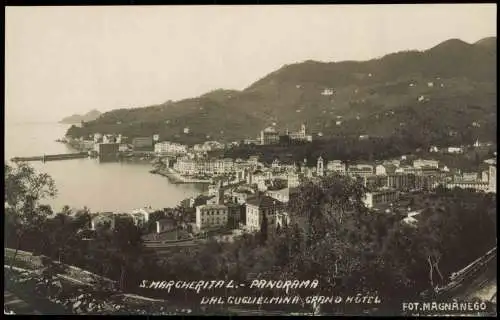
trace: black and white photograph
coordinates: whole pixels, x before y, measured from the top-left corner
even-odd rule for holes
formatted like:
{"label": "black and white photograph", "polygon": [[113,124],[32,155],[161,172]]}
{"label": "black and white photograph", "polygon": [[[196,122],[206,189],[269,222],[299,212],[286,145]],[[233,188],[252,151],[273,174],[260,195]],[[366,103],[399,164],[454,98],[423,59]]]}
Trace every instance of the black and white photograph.
{"label": "black and white photograph", "polygon": [[497,315],[497,210],[496,203],[497,121],[497,5],[492,3],[438,4],[221,5],[5,6],[4,194],[4,315],[323,316],[462,316],[485,317]]}

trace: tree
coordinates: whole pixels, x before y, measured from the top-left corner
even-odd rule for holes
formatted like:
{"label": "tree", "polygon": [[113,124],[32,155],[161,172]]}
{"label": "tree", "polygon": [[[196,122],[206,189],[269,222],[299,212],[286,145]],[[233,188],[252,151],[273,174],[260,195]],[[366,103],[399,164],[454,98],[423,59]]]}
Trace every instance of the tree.
{"label": "tree", "polygon": [[262,216],[260,228],[261,244],[263,245],[266,243],[268,235],[268,221],[267,214],[264,212]]}
{"label": "tree", "polygon": [[19,163],[13,167],[5,163],[5,211],[6,219],[13,230],[7,229],[10,232],[14,232],[16,241],[15,246],[15,251],[11,268],[15,260],[22,241],[25,235],[30,232],[35,232],[40,229],[41,225],[52,212],[50,206],[40,204],[40,201],[46,198],[55,196],[57,191],[53,180],[47,173],[36,173],[32,167],[25,163]]}
{"label": "tree", "polygon": [[111,239],[112,250],[111,255],[116,264],[120,266],[120,272],[119,283],[122,289],[126,285],[125,281],[127,275],[127,271],[142,263],[140,259],[140,255],[142,247],[142,242],[140,230],[136,227],[130,219],[116,219],[114,231],[113,229]]}

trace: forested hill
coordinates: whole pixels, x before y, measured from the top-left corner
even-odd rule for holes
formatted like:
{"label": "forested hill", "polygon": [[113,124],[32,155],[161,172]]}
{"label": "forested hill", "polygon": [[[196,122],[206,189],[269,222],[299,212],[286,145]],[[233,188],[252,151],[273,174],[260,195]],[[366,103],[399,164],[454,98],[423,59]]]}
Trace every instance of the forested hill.
{"label": "forested hill", "polygon": [[[390,54],[381,58],[368,61],[321,62],[310,61],[284,66],[254,83],[242,91],[226,90],[216,90],[199,97],[142,108],[114,110],[103,114],[99,119],[87,123],[81,128],[72,127],[67,133],[72,136],[84,136],[94,132],[109,133],[116,132],[131,137],[159,133],[161,138],[188,143],[195,143],[209,139],[230,141],[255,137],[262,128],[274,122],[279,130],[296,130],[303,121],[314,135],[321,133],[324,137],[365,134],[375,136],[408,135],[414,139],[435,142],[454,136],[465,143],[476,139],[496,141],[496,36],[470,44],[457,39],[448,40],[426,51],[409,51]],[[182,132],[186,127],[190,128],[188,134]]]}
{"label": "forested hill", "polygon": [[96,120],[101,114],[99,111],[94,109],[85,114],[82,115],[76,114],[63,118],[60,122],[60,123],[65,124],[79,124],[83,121],[87,121],[85,122]]}

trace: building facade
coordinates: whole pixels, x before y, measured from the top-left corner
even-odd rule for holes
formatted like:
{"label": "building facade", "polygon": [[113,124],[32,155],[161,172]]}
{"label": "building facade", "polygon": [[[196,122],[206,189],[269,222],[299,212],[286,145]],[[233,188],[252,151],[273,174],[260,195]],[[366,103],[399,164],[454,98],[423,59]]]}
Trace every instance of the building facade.
{"label": "building facade", "polygon": [[346,172],[346,166],[342,161],[338,160],[334,160],[328,162],[326,167],[327,171],[341,174],[345,174]]}
{"label": "building facade", "polygon": [[207,205],[196,206],[196,227],[200,230],[209,228],[222,227],[226,226],[228,221],[228,207],[224,205],[214,204],[207,204]]}
{"label": "building facade", "polygon": [[488,192],[489,190],[489,185],[487,182],[475,181],[455,181],[453,182],[448,182],[444,184],[445,188],[450,189],[458,188],[465,189],[473,189],[477,191],[481,191]]}
{"label": "building facade", "polygon": [[273,127],[269,127],[261,131],[260,136],[260,141],[262,145],[276,144],[280,142],[279,134]]}
{"label": "building facade", "polygon": [[264,215],[266,216],[267,220],[267,229],[269,233],[276,229],[277,217],[279,214],[284,212],[284,204],[281,202],[268,196],[261,196],[254,199],[249,200],[246,205],[246,226],[248,230],[256,232],[260,230]]}
{"label": "building facade", "polygon": [[134,150],[148,149],[148,150],[153,148],[153,138],[151,137],[137,137],[132,139],[132,143]]}
{"label": "building facade", "polygon": [[165,141],[161,142],[159,142],[154,145],[154,149],[155,153],[162,154],[176,154],[174,155],[186,154],[188,150],[187,151],[187,146],[177,143],[176,143]]}
{"label": "building facade", "polygon": [[356,177],[365,177],[370,176],[374,174],[374,171],[373,166],[369,165],[352,165],[347,169],[347,173],[351,176]]}
{"label": "building facade", "polygon": [[496,193],[496,166],[490,166],[489,169],[489,179],[488,188],[488,192]]}
{"label": "building facade", "polygon": [[364,197],[363,201],[366,207],[368,208],[372,208],[376,207],[380,205],[383,205],[397,201],[399,198],[399,192],[396,190],[383,190],[381,191],[371,192],[367,192]]}
{"label": "building facade", "polygon": [[317,160],[317,165],[316,172],[317,176],[318,176],[322,177],[324,174],[324,161],[322,157],[320,156]]}
{"label": "building facade", "polygon": [[427,160],[421,159],[417,159],[413,161],[413,166],[414,168],[431,167],[438,168],[439,166],[439,161],[435,160]]}

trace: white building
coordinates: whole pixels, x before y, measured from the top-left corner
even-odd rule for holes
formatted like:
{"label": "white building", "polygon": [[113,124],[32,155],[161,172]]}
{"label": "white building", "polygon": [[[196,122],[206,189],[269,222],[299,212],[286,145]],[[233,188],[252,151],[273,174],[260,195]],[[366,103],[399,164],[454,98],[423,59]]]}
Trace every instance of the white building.
{"label": "white building", "polygon": [[489,179],[488,188],[488,192],[496,193],[496,166],[490,166],[489,169]]}
{"label": "white building", "polygon": [[298,174],[296,173],[290,173],[287,175],[288,187],[290,188],[294,188],[299,186],[300,184],[300,179]]}
{"label": "white building", "polygon": [[383,165],[376,165],[375,168],[375,175],[381,176],[382,175],[386,175],[387,173],[386,167]]}
{"label": "white building", "polygon": [[484,163],[492,165],[496,165],[496,158],[490,158],[492,159],[488,159],[484,160]]}
{"label": "white building", "polygon": [[284,204],[279,201],[268,196],[261,196],[254,199],[249,200],[246,205],[246,226],[248,230],[253,231],[258,231],[260,230],[263,217],[266,216],[268,224],[267,228],[269,232],[276,229],[277,225],[277,217],[279,214],[284,212]]}
{"label": "white building", "polygon": [[301,131],[289,133],[288,132],[286,133],[289,137],[291,140],[300,141],[306,141],[311,142],[312,140],[312,135],[307,135],[306,132],[306,128],[305,124],[302,124],[300,130]]}
{"label": "white building", "polygon": [[427,160],[421,159],[417,159],[413,161],[413,166],[414,168],[431,167],[438,168],[439,166],[439,161],[435,160]]}
{"label": "white building", "polygon": [[431,146],[429,150],[429,152],[439,152],[439,148],[436,146]]}
{"label": "white building", "polygon": [[352,176],[363,177],[370,176],[374,174],[374,169],[372,165],[368,165],[364,164],[366,165],[351,165],[347,170],[348,174]]}
{"label": "white building", "polygon": [[130,150],[131,149],[128,144],[120,144],[119,147],[119,152],[126,152]]}
{"label": "white building", "polygon": [[102,141],[102,134],[100,133],[96,133],[93,135],[93,139],[94,143],[98,143]]}
{"label": "white building", "polygon": [[399,196],[399,192],[395,190],[380,190],[382,191],[372,192],[367,192],[364,196],[363,201],[365,205],[367,208],[371,208],[375,207],[379,205],[383,205],[388,203],[392,203],[398,200]]}
{"label": "white building", "polygon": [[266,191],[266,195],[283,203],[288,203],[289,201],[290,193],[290,189],[288,188],[283,188],[285,189],[275,190],[268,190]]}
{"label": "white building", "polygon": [[142,215],[144,218],[144,222],[148,222],[149,220],[150,215],[154,212],[156,211],[149,206],[147,207],[145,207],[133,210],[132,213],[134,215]]}
{"label": "white building", "polygon": [[465,181],[477,181],[478,179],[478,173],[474,172],[463,172],[462,175],[462,180]]}
{"label": "white building", "polygon": [[451,153],[460,154],[464,152],[464,151],[462,147],[449,147],[445,150],[447,150],[447,153]]}
{"label": "white building", "polygon": [[330,88],[325,88],[321,93],[321,95],[328,96],[330,96],[334,94],[334,90]]}
{"label": "white building", "polygon": [[489,170],[485,170],[481,172],[481,181],[485,182],[489,182]]}
{"label": "white building", "polygon": [[155,153],[162,154],[186,154],[187,152],[187,146],[177,143],[165,141],[161,142],[156,143],[154,147]]}
{"label": "white building", "polygon": [[317,168],[316,172],[317,176],[321,176],[321,178],[324,174],[324,162],[322,157],[320,156],[317,160]]}
{"label": "white building", "polygon": [[228,219],[228,207],[224,205],[216,204],[207,204],[207,205],[196,206],[196,225],[199,230],[216,227],[223,227],[227,225]]}
{"label": "white building", "polygon": [[456,181],[452,182],[448,182],[444,184],[445,188],[450,189],[458,188],[465,189],[473,189],[477,191],[480,191],[489,192],[489,185],[487,182],[477,181]]}
{"label": "white building", "polygon": [[340,173],[341,174],[345,174],[346,172],[346,166],[342,161],[338,160],[334,160],[328,162],[326,167],[327,171]]}

